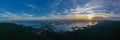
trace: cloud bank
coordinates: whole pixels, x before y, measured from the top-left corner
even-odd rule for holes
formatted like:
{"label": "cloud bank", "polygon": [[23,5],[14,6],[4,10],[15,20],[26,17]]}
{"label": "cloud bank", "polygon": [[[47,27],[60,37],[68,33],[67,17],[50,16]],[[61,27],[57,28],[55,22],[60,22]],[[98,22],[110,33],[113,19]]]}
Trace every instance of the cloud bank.
{"label": "cloud bank", "polygon": [[[5,13],[1,14],[0,15],[1,18],[8,19],[62,19],[73,18],[74,20],[74,16],[76,18],[75,16],[80,16],[78,17],[82,16],[81,17],[84,15],[91,14],[101,17],[120,17],[120,11],[119,13],[120,7],[119,3],[120,1],[118,0],[68,0],[70,1],[66,0],[68,1],[64,0],[55,0],[54,2],[50,4],[47,8],[42,8],[43,11],[50,9],[51,9],[49,13],[47,14],[45,15],[47,16],[37,16],[36,18],[36,15],[32,15],[35,13],[31,14],[27,13],[14,13],[6,11]],[[38,7],[32,4],[28,4],[25,6],[35,9],[40,9]],[[60,9],[62,10],[57,10]],[[42,10],[37,10],[40,11]],[[60,8],[61,7],[63,8]]]}

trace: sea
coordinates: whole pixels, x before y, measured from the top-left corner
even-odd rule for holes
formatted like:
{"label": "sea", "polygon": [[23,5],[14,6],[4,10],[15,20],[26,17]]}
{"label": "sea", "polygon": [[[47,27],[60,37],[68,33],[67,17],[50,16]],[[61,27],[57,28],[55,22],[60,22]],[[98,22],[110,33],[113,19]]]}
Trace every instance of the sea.
{"label": "sea", "polygon": [[0,20],[0,23],[13,23],[21,25],[30,26],[32,26],[34,28],[39,28],[42,24],[46,24],[53,25],[54,28],[55,26],[54,31],[73,31],[72,28],[75,27],[86,27],[98,24],[100,22],[93,20],[95,21],[91,20]]}

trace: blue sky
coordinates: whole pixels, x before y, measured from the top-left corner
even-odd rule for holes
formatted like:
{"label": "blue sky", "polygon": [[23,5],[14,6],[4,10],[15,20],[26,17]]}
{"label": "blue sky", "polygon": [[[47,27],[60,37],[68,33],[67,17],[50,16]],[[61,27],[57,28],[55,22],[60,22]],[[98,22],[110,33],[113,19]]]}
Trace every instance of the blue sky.
{"label": "blue sky", "polygon": [[8,19],[15,18],[51,18],[49,17],[54,18],[63,18],[67,16],[67,15],[76,14],[81,14],[79,15],[84,14],[93,14],[91,13],[101,14],[103,13],[107,15],[109,14],[110,16],[110,14],[115,16],[119,16],[120,14],[120,10],[119,12],[120,8],[120,3],[119,5],[120,0],[0,0],[0,18]]}

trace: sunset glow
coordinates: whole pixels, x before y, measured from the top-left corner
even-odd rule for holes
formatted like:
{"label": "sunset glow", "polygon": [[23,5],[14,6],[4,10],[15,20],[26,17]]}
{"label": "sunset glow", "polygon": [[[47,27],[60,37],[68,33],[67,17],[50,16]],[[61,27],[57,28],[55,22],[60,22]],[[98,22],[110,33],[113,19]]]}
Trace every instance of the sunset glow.
{"label": "sunset glow", "polygon": [[95,16],[91,14],[89,14],[87,15],[88,19],[88,20],[92,20]]}

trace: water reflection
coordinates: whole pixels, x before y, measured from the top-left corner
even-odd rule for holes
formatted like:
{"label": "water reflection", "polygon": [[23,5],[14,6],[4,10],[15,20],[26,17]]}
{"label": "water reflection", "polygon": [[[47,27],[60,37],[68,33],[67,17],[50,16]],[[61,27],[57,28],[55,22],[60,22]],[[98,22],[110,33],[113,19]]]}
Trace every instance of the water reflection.
{"label": "water reflection", "polygon": [[[42,20],[40,21],[39,19],[38,21],[34,21],[34,20],[33,21],[12,21],[13,23],[22,24],[22,25],[33,26],[34,28],[39,28],[43,24],[53,25],[56,28],[54,29],[55,31],[73,31],[73,29],[72,28],[81,28],[81,29],[84,29],[84,27],[88,27],[88,26],[96,25],[98,22],[97,21],[93,21],[93,20],[85,21],[84,19],[83,21],[80,20],[79,21],[71,21],[71,20],[66,20],[66,21],[49,21],[49,20],[46,20],[46,21]],[[10,22],[11,22],[11,21]]]}
{"label": "water reflection", "polygon": [[[84,29],[85,27],[92,26],[92,25],[95,25],[98,23],[97,21],[77,21],[77,22],[71,22],[71,23],[67,24],[67,22],[65,23],[66,25],[56,25],[55,27],[57,28],[55,30],[57,30],[57,31],[73,31],[73,28],[74,30],[77,30],[80,29],[81,30]],[[75,29],[74,28],[75,28]]]}
{"label": "water reflection", "polygon": [[52,25],[56,28],[53,30],[58,31],[73,31],[73,28],[80,29],[82,30],[83,29],[86,27],[94,25],[95,25],[99,22],[90,20],[88,21],[53,21],[47,22],[49,21],[45,22],[47,21],[35,21],[31,22],[33,21],[26,22],[24,21],[23,23],[19,22],[16,23],[23,24],[35,27],[36,28],[38,28],[42,25],[49,24],[47,25]]}
{"label": "water reflection", "polygon": [[88,26],[96,25],[98,22],[96,21],[92,22],[94,21],[88,21]]}

